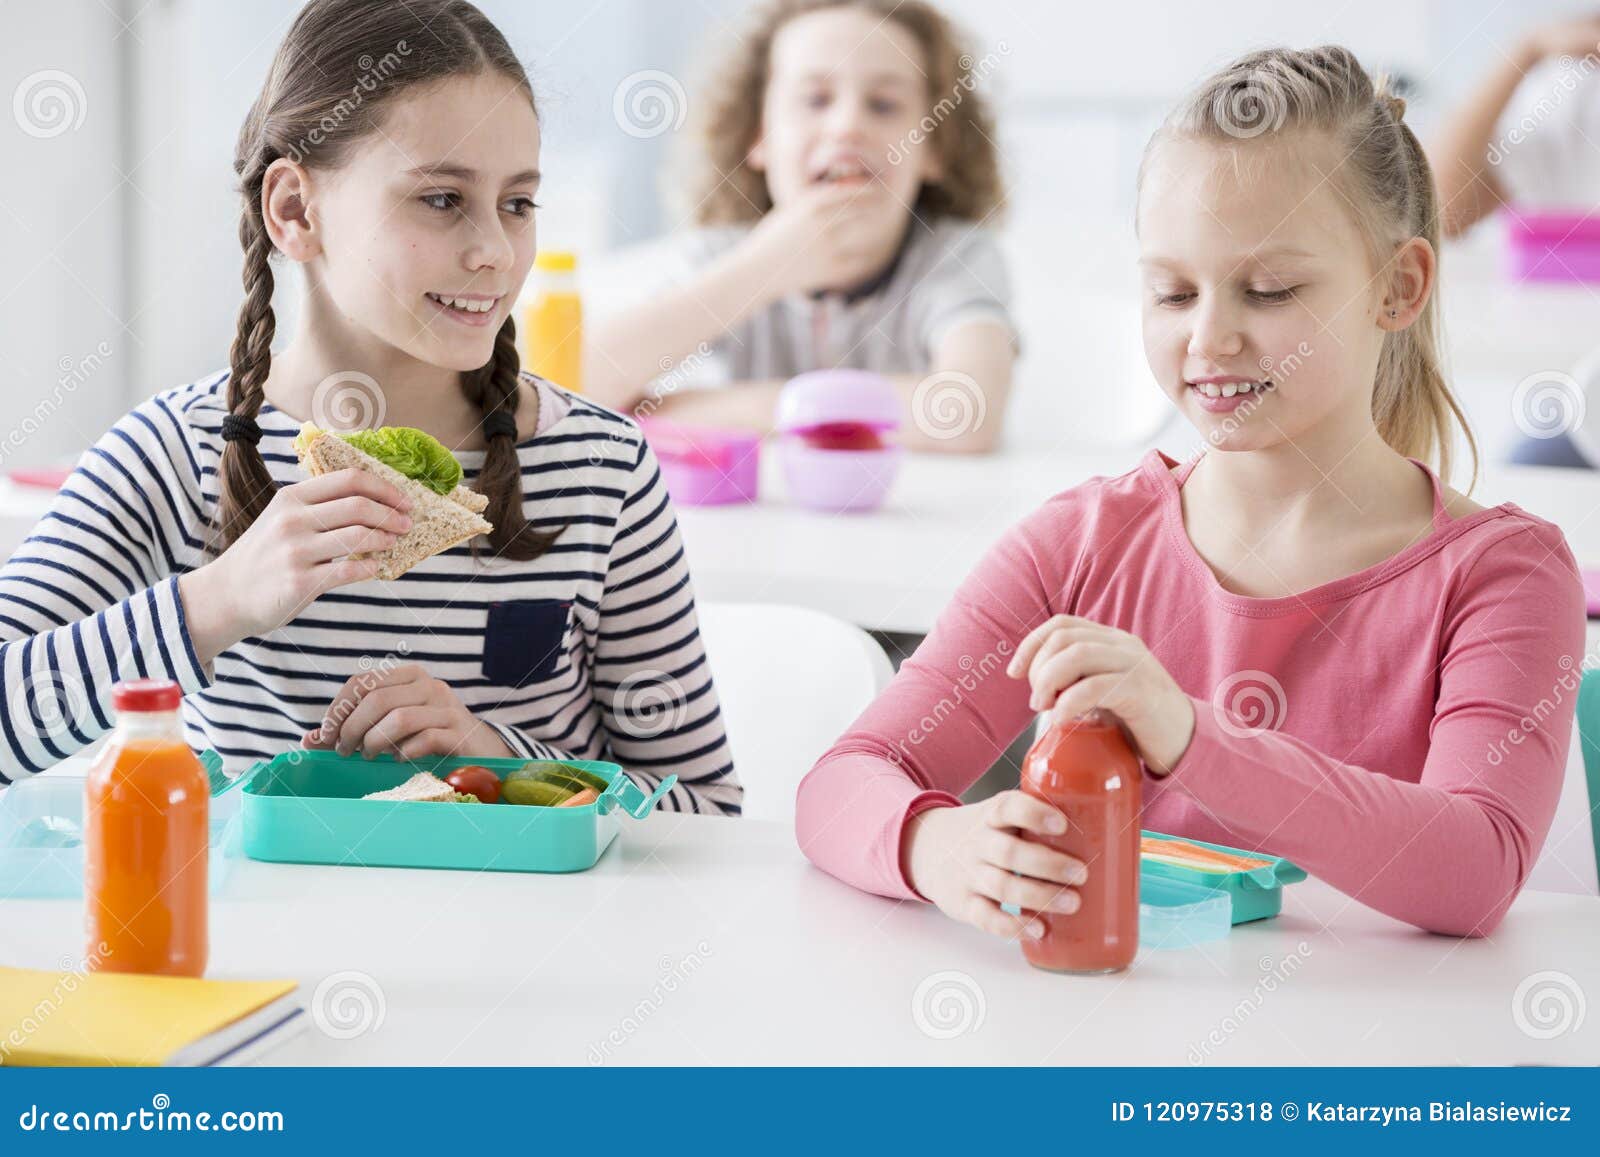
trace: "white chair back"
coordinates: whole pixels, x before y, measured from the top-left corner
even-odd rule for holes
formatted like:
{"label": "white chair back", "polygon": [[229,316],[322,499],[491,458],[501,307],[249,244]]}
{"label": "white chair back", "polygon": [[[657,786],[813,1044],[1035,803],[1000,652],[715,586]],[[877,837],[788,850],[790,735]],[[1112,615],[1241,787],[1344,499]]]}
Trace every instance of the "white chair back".
{"label": "white chair back", "polygon": [[862,629],[817,610],[777,604],[701,603],[699,609],[700,629],[719,695],[736,771],[745,788],[744,815],[749,818],[793,823],[796,788],[821,754],[841,735],[893,676],[891,663],[878,643]]}

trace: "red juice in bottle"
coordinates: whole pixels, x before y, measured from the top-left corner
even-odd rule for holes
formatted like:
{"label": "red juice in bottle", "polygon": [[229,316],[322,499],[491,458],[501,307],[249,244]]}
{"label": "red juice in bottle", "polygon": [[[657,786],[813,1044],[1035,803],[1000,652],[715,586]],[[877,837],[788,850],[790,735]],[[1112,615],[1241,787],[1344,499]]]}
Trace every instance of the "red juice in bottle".
{"label": "red juice in bottle", "polygon": [[1046,934],[1039,940],[1022,939],[1025,958],[1037,968],[1082,974],[1120,971],[1133,961],[1138,945],[1140,850],[1141,765],[1114,720],[1092,716],[1053,726],[1031,747],[1024,764],[1020,789],[1055,806],[1067,818],[1068,831],[1060,836],[1028,836],[1080,859],[1087,867],[1087,882],[1076,889],[1082,903],[1074,914],[1027,913],[1044,924]]}

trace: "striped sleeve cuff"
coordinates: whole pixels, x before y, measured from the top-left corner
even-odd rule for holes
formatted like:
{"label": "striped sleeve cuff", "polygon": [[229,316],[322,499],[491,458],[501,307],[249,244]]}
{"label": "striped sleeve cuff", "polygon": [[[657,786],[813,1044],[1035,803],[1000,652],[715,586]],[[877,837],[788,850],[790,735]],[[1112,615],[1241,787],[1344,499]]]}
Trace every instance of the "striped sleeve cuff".
{"label": "striped sleeve cuff", "polygon": [[518,728],[491,720],[484,720],[503,740],[512,751],[522,757],[530,759],[559,761],[570,760],[572,757],[527,735]]}

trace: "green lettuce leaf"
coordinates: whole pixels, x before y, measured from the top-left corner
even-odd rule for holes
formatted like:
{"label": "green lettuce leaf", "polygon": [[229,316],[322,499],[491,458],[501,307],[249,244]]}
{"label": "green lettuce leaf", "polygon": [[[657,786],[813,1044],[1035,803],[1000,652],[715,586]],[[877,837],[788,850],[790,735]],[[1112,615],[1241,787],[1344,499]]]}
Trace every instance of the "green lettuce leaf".
{"label": "green lettuce leaf", "polygon": [[448,495],[462,481],[462,468],[452,453],[433,437],[418,429],[407,427],[382,427],[378,429],[336,432],[338,437],[441,495]]}

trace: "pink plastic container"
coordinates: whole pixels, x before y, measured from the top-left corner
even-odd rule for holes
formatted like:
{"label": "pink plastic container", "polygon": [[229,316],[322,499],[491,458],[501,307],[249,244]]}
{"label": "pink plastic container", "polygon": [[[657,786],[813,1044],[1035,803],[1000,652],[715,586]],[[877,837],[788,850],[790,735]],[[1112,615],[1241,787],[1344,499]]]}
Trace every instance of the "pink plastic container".
{"label": "pink plastic container", "polygon": [[683,505],[717,505],[756,501],[758,493],[760,436],[747,431],[703,426],[687,426],[656,419],[641,419],[640,425],[659,462],[664,483],[673,502]]}
{"label": "pink plastic container", "polygon": [[897,475],[904,452],[886,438],[900,426],[901,402],[891,383],[881,375],[861,370],[838,369],[808,372],[791,379],[780,393],[775,424],[779,437],[778,454],[790,501],[809,508],[832,513],[873,510],[883,503]]}
{"label": "pink plastic container", "polygon": [[1600,219],[1578,212],[1552,212],[1507,208],[1508,273],[1514,280],[1569,283],[1600,283]]}

